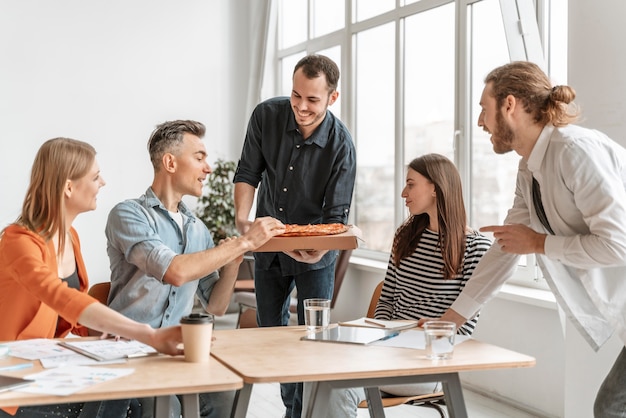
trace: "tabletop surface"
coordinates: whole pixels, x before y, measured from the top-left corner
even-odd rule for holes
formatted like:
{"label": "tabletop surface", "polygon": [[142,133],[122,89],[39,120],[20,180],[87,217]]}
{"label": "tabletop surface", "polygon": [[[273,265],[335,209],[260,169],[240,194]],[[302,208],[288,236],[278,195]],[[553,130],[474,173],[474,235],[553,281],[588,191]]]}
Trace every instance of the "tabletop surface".
{"label": "tabletop surface", "polygon": [[307,332],[304,326],[291,327],[251,328],[231,330],[218,330],[214,332],[215,339],[210,353],[242,376],[245,383],[321,381],[429,374],[509,368],[531,367],[535,365],[535,358],[496,346],[471,339],[456,345],[452,359],[435,361],[424,358],[424,350],[366,345],[360,345],[299,340]]}
{"label": "tabletop surface", "polygon": [[[135,371],[129,375],[98,384],[66,397],[51,395],[32,394],[15,391],[0,392],[0,406],[26,405],[74,402],[141,397],[148,397],[175,394],[187,394],[240,389],[243,385],[242,379],[214,358],[207,363],[193,363],[185,362],[183,356],[172,357],[164,355],[129,359],[126,363],[116,364],[109,364],[97,367],[118,368],[131,368]],[[35,361],[32,368],[12,372],[4,371],[0,373],[13,376],[24,376],[45,370],[41,366],[39,361]],[[0,359],[0,367],[23,362],[24,360],[9,357]]]}

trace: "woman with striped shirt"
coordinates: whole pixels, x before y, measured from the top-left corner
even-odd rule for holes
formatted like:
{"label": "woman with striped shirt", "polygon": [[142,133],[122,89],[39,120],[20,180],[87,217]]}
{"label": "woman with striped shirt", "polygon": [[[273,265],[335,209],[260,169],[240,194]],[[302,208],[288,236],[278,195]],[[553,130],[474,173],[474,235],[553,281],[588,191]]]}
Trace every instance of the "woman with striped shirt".
{"label": "woman with striped shirt", "polygon": [[[382,290],[375,312],[377,320],[439,318],[459,295],[482,256],[492,244],[489,239],[468,227],[460,177],[457,169],[449,159],[439,154],[427,154],[412,160],[408,167],[405,187],[401,193],[409,212],[409,217],[396,231]],[[335,389],[329,400],[329,418],[357,417],[357,404],[365,398],[364,391],[360,389]],[[424,394],[441,390],[439,382],[381,387],[380,391],[400,396]],[[476,325],[477,315],[457,330],[459,334],[471,335]]]}

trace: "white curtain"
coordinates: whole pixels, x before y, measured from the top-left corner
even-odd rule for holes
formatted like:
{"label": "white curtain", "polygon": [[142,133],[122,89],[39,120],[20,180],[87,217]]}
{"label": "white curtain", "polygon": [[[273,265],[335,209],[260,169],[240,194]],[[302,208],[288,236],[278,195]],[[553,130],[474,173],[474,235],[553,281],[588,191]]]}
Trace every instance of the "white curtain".
{"label": "white curtain", "polygon": [[[268,48],[268,44],[273,40],[275,31],[269,29],[275,27],[275,15],[272,11],[276,9],[275,5],[276,1],[270,0],[251,0],[248,2],[250,9],[249,13],[250,25],[249,39],[250,51],[250,65],[248,75],[248,91],[246,105],[246,115],[250,115],[255,106],[261,101],[262,97],[261,91],[263,86],[264,71],[267,61],[274,61],[267,58],[268,52],[274,55],[274,48]],[[272,82],[274,77],[268,77]]]}

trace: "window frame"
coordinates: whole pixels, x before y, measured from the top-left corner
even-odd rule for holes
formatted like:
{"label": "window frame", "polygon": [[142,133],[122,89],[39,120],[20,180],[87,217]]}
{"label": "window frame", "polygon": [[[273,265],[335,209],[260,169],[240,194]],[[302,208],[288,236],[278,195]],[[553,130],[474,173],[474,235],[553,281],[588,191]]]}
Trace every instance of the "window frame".
{"label": "window frame", "polygon": [[[290,0],[279,0],[279,5],[273,9],[278,13],[273,60],[275,95],[285,95],[291,92],[281,91],[281,59],[300,53],[308,54],[338,46],[341,50],[341,62],[342,76],[340,82],[341,119],[353,133],[356,125],[356,97],[355,40],[357,33],[391,22],[395,22],[395,110],[394,144],[395,152],[394,195],[399,196],[404,184],[404,106],[403,99],[404,63],[403,26],[405,18],[446,4],[455,3],[455,64],[455,105],[453,141],[455,150],[454,159],[461,175],[469,219],[472,220],[471,205],[472,187],[471,176],[472,168],[470,128],[475,121],[471,120],[470,88],[471,30],[468,14],[469,7],[484,0],[421,0],[404,5],[402,0],[397,0],[394,9],[358,22],[353,21],[353,0],[344,0],[345,27],[315,38],[311,37],[315,0],[307,0],[307,40],[284,48],[279,48],[281,32],[280,2]],[[544,51],[542,43],[549,33],[549,10],[550,0],[499,0],[511,60],[528,60],[536,62],[547,71]],[[527,266],[520,266],[516,275],[524,285],[536,285],[540,277],[533,255],[527,257]],[[365,249],[357,249],[354,254],[360,258],[387,262],[389,253]],[[397,228],[404,220],[407,214],[400,198],[394,201],[394,223]]]}

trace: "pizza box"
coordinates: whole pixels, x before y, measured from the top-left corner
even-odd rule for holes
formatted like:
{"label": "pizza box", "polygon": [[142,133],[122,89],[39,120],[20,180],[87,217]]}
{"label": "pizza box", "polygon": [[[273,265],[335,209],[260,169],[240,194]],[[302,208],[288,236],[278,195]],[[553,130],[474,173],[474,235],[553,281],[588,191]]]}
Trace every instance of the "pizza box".
{"label": "pizza box", "polygon": [[339,250],[354,249],[358,248],[359,240],[362,240],[360,228],[350,224],[348,231],[340,234],[319,236],[303,237],[276,237],[272,238],[263,245],[255,250],[255,252],[276,252],[300,250]]}

